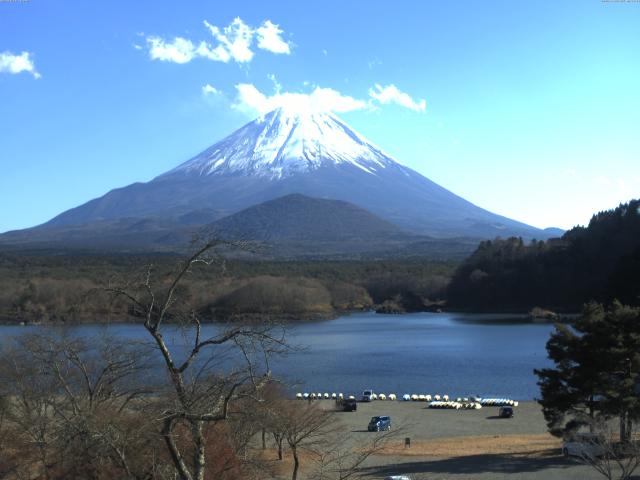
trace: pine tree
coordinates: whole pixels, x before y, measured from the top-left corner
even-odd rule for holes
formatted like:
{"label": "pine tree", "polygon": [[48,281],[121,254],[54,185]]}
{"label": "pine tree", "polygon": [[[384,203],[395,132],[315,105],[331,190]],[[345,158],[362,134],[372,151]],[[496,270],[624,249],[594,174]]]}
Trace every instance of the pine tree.
{"label": "pine tree", "polygon": [[595,418],[618,418],[620,425],[620,439],[625,442],[630,439],[633,422],[640,417],[640,397],[638,389],[640,382],[640,309],[625,306],[616,301],[608,311],[600,304],[593,303],[586,305],[582,317],[575,322],[573,326],[558,325],[547,344],[548,357],[555,363],[555,368],[536,370],[542,397],[539,401],[551,433],[560,436],[587,425],[593,425]]}

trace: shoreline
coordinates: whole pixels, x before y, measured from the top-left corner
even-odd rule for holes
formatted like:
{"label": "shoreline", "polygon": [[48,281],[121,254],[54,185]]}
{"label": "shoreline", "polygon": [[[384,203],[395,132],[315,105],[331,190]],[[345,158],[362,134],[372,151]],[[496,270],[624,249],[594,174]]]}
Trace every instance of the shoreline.
{"label": "shoreline", "polygon": [[[220,318],[202,317],[203,324],[229,325],[234,324],[251,324],[262,325],[272,323],[278,323],[286,325],[333,320],[343,316],[348,316],[361,313],[369,313],[387,316],[391,318],[404,315],[427,314],[462,314],[496,316],[514,315],[513,317],[490,319],[475,319],[474,322],[481,323],[488,321],[495,323],[503,322],[508,323],[515,321],[519,323],[544,324],[570,323],[582,314],[574,312],[567,312],[559,314],[552,318],[536,317],[531,315],[530,311],[502,310],[492,310],[450,309],[444,308],[436,310],[429,309],[399,312],[385,312],[375,308],[367,310],[358,309],[352,310],[335,311],[331,313],[317,313],[295,314],[291,313],[277,314],[238,314]],[[105,315],[93,315],[79,318],[65,318],[50,320],[44,320],[21,318],[16,319],[8,316],[0,316],[0,326],[70,326],[138,323],[138,317],[123,317],[115,318]],[[169,321],[166,323],[173,324],[178,323]]]}

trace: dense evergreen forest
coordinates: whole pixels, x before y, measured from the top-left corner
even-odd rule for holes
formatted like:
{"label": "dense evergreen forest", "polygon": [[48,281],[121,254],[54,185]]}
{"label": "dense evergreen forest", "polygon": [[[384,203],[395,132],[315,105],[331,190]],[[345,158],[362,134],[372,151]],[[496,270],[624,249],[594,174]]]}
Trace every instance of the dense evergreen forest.
{"label": "dense evergreen forest", "polygon": [[635,305],[640,304],[640,200],[633,200],[612,210],[601,212],[593,216],[587,227],[577,227],[567,232],[560,238],[526,244],[519,238],[500,239],[482,242],[474,253],[457,269],[447,290],[448,307],[480,310],[525,310],[537,306],[559,311],[579,311],[584,303],[592,300],[607,303],[617,299],[626,304]]}

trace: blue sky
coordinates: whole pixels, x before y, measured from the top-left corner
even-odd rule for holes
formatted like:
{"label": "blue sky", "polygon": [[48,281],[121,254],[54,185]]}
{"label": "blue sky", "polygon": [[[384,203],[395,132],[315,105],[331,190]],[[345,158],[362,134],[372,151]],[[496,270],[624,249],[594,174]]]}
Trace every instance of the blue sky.
{"label": "blue sky", "polygon": [[264,100],[274,101],[291,93],[329,92],[338,115],[401,162],[484,208],[540,227],[555,226],[566,228],[587,222],[593,213],[640,195],[640,3],[598,1],[481,2],[405,1],[241,2],[59,1],[32,0],[0,3],[0,231],[32,226],[117,187],[150,179],[184,161],[252,119]]}

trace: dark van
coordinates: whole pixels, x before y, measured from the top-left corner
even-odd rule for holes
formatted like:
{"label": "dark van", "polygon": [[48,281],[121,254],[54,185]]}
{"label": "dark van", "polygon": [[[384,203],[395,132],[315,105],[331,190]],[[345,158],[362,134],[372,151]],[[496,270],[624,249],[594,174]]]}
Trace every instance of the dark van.
{"label": "dark van", "polygon": [[342,402],[342,410],[346,412],[350,412],[358,410],[357,409],[357,403],[355,399],[344,399]]}
{"label": "dark van", "polygon": [[499,409],[499,414],[497,415],[501,418],[511,418],[514,416],[514,412],[512,407],[508,406],[504,406]]}

